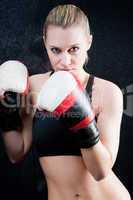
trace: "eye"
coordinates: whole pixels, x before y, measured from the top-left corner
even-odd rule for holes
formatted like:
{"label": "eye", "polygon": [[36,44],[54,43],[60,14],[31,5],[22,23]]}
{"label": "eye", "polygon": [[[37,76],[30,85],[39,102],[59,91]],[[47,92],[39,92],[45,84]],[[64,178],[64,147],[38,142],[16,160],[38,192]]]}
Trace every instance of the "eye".
{"label": "eye", "polygon": [[50,49],[52,50],[51,51],[55,54],[59,54],[60,53],[60,49],[54,47]]}
{"label": "eye", "polygon": [[71,53],[77,53],[79,51],[79,47],[75,47],[77,46],[73,47],[68,51]]}

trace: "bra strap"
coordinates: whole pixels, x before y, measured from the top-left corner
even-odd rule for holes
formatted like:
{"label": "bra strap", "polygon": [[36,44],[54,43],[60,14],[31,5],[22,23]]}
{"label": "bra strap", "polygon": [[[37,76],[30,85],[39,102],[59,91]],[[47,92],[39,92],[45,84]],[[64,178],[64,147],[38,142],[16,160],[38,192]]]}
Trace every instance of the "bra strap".
{"label": "bra strap", "polygon": [[94,75],[90,74],[90,75],[89,79],[87,83],[86,90],[89,95],[91,101],[92,95],[92,88],[94,81]]}

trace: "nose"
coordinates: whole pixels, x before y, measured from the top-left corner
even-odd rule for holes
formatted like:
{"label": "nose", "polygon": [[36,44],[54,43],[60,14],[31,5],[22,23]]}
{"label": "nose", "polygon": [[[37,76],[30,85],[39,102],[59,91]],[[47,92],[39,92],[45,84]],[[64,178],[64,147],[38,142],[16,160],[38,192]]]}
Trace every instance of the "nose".
{"label": "nose", "polygon": [[67,53],[62,53],[60,57],[60,63],[64,66],[70,65],[71,63],[71,55],[70,55]]}

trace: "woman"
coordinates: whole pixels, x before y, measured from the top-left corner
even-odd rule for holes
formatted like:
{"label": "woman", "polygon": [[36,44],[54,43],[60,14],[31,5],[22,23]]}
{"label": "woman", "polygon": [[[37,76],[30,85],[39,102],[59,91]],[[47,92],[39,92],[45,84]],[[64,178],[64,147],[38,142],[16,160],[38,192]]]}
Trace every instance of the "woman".
{"label": "woman", "polygon": [[[43,38],[52,68],[52,70],[44,74],[39,74],[30,76],[31,98],[34,109],[34,115],[30,114],[22,114],[23,128],[20,135],[17,131],[12,133],[7,132],[3,134],[4,139],[10,161],[15,162],[23,157],[30,147],[32,140],[38,154],[40,164],[46,178],[48,189],[48,199],[51,200],[74,199],[93,200],[113,200],[129,200],[130,196],[127,190],[116,176],[112,170],[112,168],[116,159],[119,146],[120,129],[123,105],[122,94],[119,88],[112,82],[95,77],[85,71],[83,67],[87,61],[87,51],[91,48],[92,38],[88,20],[86,16],[80,9],[73,5],[61,5],[54,8],[48,15],[44,24],[43,33]],[[37,107],[38,95],[39,95],[43,85],[49,78],[54,71],[65,71],[72,72],[80,81],[84,89],[86,89],[91,99],[91,106],[96,117],[98,132],[99,130],[99,139],[96,144],[88,148],[79,148],[74,137],[72,137],[68,130],[64,128],[63,124],[55,118],[46,117],[44,111],[38,111]],[[33,128],[33,140],[32,137],[32,126]],[[16,141],[14,146],[14,140]]]}

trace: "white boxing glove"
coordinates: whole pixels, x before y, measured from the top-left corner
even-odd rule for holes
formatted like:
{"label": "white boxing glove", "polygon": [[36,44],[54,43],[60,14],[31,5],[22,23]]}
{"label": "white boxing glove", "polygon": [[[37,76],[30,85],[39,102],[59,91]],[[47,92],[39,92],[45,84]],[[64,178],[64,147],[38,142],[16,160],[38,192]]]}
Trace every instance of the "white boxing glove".
{"label": "white boxing glove", "polygon": [[0,66],[0,95],[2,95],[7,91],[9,91],[23,94],[23,93],[27,92],[28,86],[28,72],[26,66],[22,63],[16,60],[10,60],[5,62],[1,65]]}
{"label": "white boxing glove", "polygon": [[56,116],[60,116],[60,119],[64,126],[73,132],[77,132],[76,133],[79,143],[79,147],[82,148],[87,148],[91,147],[96,144],[99,140],[99,133],[97,127],[96,128],[95,116],[91,107],[91,106],[88,95],[87,94],[83,89],[83,88],[79,80],[72,73],[65,71],[58,71],[51,75],[51,76],[43,85],[38,97],[37,104],[37,108],[40,110],[51,112]]}
{"label": "white boxing glove", "polygon": [[[22,103],[22,98],[24,101],[26,94],[27,96],[29,88],[28,77],[28,72],[26,66],[22,63],[18,61],[14,60],[9,60],[0,65],[0,128],[2,132],[10,131],[11,130],[15,130],[22,126],[21,118],[20,115],[20,111]],[[24,98],[21,97],[24,96]]]}

